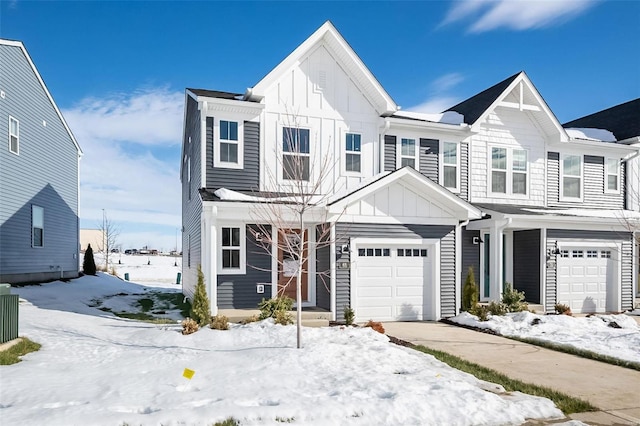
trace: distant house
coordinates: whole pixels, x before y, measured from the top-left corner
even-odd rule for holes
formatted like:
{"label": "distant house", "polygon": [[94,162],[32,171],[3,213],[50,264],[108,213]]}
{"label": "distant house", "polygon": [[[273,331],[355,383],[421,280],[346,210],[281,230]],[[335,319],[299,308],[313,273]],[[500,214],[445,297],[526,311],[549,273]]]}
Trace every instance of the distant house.
{"label": "distant house", "polygon": [[0,39],[0,140],[4,140],[0,147],[0,282],[16,283],[37,281],[78,276],[79,238],[78,204],[79,192],[79,162],[82,151],[52,97],[22,42]]}

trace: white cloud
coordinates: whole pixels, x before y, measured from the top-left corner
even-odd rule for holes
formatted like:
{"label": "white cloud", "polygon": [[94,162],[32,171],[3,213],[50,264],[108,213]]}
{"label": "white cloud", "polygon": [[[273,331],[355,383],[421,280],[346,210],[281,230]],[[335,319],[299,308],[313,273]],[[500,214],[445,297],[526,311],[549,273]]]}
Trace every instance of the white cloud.
{"label": "white cloud", "polygon": [[452,106],[458,103],[458,98],[450,96],[435,96],[437,97],[432,97],[421,103],[417,105],[407,108],[407,111],[417,112],[430,114],[443,112]]}
{"label": "white cloud", "polygon": [[545,27],[559,24],[571,19],[595,5],[600,0],[565,0],[561,1],[549,0],[461,0],[454,3],[440,26],[464,20],[473,19],[468,31],[475,33],[483,32],[503,27],[514,30],[524,30]]}
{"label": "white cloud", "polygon": [[[63,113],[84,152],[80,165],[80,219],[91,226],[102,222],[102,208],[107,211],[109,218],[121,227],[120,239],[135,244],[127,234],[143,228],[174,229],[181,226],[181,189],[179,175],[184,94],[161,88],[156,90],[148,89],[126,95],[111,96],[83,100]],[[155,245],[162,241],[138,241],[134,247],[148,244]]]}
{"label": "white cloud", "polygon": [[405,110],[410,111],[430,114],[443,112],[459,102],[459,98],[450,93],[465,79],[462,73],[455,72],[442,75],[429,84],[429,95],[427,99],[419,104],[408,108]]}

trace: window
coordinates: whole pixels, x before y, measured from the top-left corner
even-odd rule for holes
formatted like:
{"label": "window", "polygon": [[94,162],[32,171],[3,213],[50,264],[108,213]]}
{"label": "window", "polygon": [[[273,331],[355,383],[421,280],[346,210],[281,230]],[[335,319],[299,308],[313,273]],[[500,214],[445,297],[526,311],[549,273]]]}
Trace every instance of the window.
{"label": "window", "polygon": [[401,138],[400,155],[400,167],[410,166],[416,169],[416,139]]}
{"label": "window", "polygon": [[44,208],[38,206],[32,205],[32,247],[44,247]]}
{"label": "window", "polygon": [[607,158],[605,162],[605,192],[615,193],[619,193],[619,186],[620,164],[618,159]]}
{"label": "window", "polygon": [[[242,169],[243,164],[242,122],[225,119],[215,119],[214,138],[214,167],[225,168],[233,168]],[[210,116],[207,120],[213,120]]]}
{"label": "window", "polygon": [[358,249],[358,256],[363,257],[389,257],[390,255],[390,249],[388,248],[369,248],[367,249],[362,248]]}
{"label": "window", "polygon": [[346,166],[345,170],[348,172],[361,172],[361,134],[346,133]]}
{"label": "window", "polygon": [[561,174],[562,178],[561,187],[561,198],[580,199],[582,198],[582,157],[578,155],[564,155],[562,159],[561,168]]}
{"label": "window", "polygon": [[9,116],[9,151],[15,154],[19,154],[19,121],[13,117]]}
{"label": "window", "polygon": [[572,258],[583,258],[584,256],[583,250],[573,250],[572,253]]}
{"label": "window", "polygon": [[286,180],[298,180],[309,181],[310,175],[310,148],[309,129],[283,127],[283,178]]}
{"label": "window", "polygon": [[524,196],[528,195],[528,151],[521,149],[516,149],[497,147],[492,147],[490,160],[491,164],[490,186],[492,194],[498,194]]}
{"label": "window", "polygon": [[491,192],[506,194],[507,190],[506,185],[507,181],[506,177],[507,173],[507,150],[504,148],[492,148],[491,155]]}
{"label": "window", "polygon": [[512,193],[516,194],[527,195],[527,174],[528,168],[527,151],[523,150],[515,149],[512,152]]}
{"label": "window", "polygon": [[442,185],[447,188],[454,190],[454,191],[459,189],[458,182],[459,158],[458,143],[444,142],[442,145]]}
{"label": "window", "polygon": [[399,248],[401,249],[397,249],[397,256],[400,257],[427,257],[427,250],[425,249],[405,249]]}
{"label": "window", "polygon": [[611,258],[611,251],[601,251],[601,258]]}
{"label": "window", "polygon": [[586,255],[587,258],[598,258],[598,251],[596,250],[587,250]]}
{"label": "window", "polygon": [[246,269],[245,266],[245,243],[246,231],[244,226],[224,226],[219,229],[220,254],[218,264],[220,273],[225,274],[244,274]]}

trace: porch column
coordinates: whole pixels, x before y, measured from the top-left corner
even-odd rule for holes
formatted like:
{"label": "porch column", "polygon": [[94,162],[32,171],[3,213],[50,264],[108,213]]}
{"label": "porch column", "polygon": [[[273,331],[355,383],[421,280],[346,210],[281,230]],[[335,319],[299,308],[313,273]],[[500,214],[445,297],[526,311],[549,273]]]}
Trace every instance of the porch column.
{"label": "porch column", "polygon": [[503,230],[512,222],[512,218],[508,218],[503,221],[494,221],[493,225],[490,230],[490,285],[490,300],[500,301],[502,295],[504,278],[503,273]]}

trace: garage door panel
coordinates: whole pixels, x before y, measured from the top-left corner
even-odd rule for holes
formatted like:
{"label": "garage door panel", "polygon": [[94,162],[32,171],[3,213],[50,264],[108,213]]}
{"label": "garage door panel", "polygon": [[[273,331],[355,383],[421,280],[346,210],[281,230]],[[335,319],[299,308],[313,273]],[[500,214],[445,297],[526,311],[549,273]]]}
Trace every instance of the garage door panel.
{"label": "garage door panel", "polygon": [[358,288],[358,297],[372,298],[379,297],[383,297],[387,298],[393,296],[392,286],[386,285],[388,286],[380,286],[374,287],[370,286],[362,287]]}
{"label": "garage door panel", "polygon": [[389,278],[393,276],[393,268],[389,266],[390,267],[385,267],[369,265],[364,264],[358,266],[365,266],[358,269],[358,275],[364,278],[379,277],[389,277]]}
{"label": "garage door panel", "polygon": [[361,319],[365,321],[369,319],[372,319],[380,321],[388,321],[393,319],[393,311],[391,306],[373,307],[364,307],[358,306],[357,314]]}
{"label": "garage door panel", "polygon": [[423,266],[416,267],[398,266],[396,269],[396,277],[414,277],[422,279],[423,277],[423,270],[424,270]]}
{"label": "garage door panel", "polygon": [[[396,297],[407,297],[416,296],[422,299],[423,292],[423,287],[420,285],[416,285],[412,286],[399,286],[395,287],[396,289]],[[421,299],[418,299],[417,302],[421,304]]]}
{"label": "garage door panel", "polygon": [[395,316],[400,320],[421,320],[423,317],[423,310],[421,306],[413,304],[411,305],[407,304],[398,306],[396,304]]}
{"label": "garage door panel", "polygon": [[[572,311],[577,313],[586,312],[606,311],[607,281],[611,274],[609,268],[612,263],[610,258],[598,257],[602,250],[582,247],[570,250],[570,257],[560,256],[557,260],[558,264],[557,273],[557,297],[558,303],[562,303],[571,307]],[[582,257],[572,257],[575,252],[587,253]]]}

